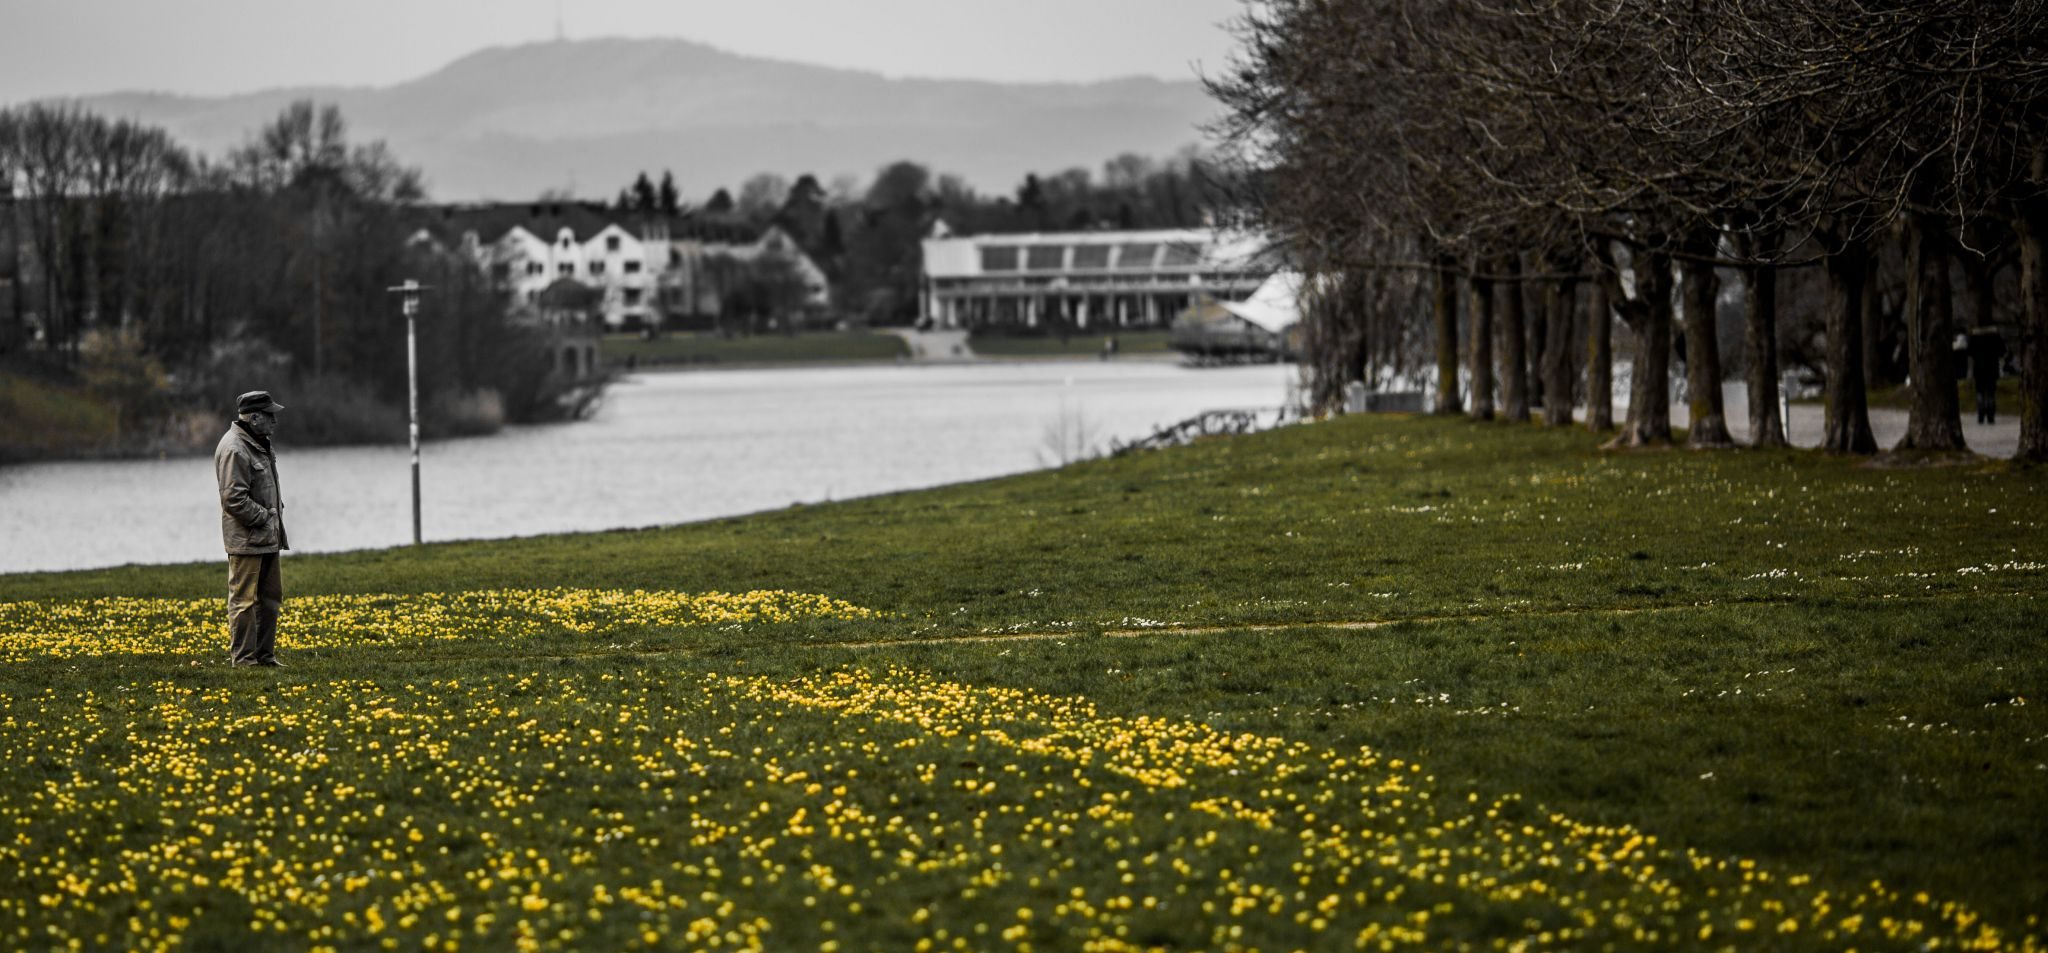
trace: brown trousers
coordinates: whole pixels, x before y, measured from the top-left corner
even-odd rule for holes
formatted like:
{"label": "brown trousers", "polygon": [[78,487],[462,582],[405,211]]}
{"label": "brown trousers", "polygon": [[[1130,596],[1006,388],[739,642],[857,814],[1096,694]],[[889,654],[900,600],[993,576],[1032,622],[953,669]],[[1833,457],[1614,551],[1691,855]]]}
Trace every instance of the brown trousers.
{"label": "brown trousers", "polygon": [[279,552],[269,554],[228,556],[228,620],[231,639],[231,664],[255,664],[274,659],[277,624],[283,595]]}

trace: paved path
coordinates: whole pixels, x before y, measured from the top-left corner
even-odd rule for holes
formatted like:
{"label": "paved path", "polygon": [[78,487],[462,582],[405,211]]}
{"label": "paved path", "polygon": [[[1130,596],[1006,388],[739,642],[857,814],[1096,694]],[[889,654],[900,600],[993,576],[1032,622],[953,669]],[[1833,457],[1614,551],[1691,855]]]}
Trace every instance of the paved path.
{"label": "paved path", "polygon": [[[1991,425],[1976,424],[1974,405],[1965,403],[1962,410],[1964,436],[1970,449],[1981,455],[2010,459],[2016,452],[2019,428],[2017,407],[2000,407],[1999,422]],[[1796,447],[1818,447],[1824,432],[1824,405],[1817,403],[1795,403],[1791,406],[1787,430],[1788,439]],[[1749,433],[1747,385],[1737,381],[1724,384],[1724,413],[1729,431],[1738,442],[1747,442]],[[1869,413],[1872,430],[1881,451],[1888,451],[1903,437],[1907,428],[1908,412],[1891,408],[1872,408]],[[1673,399],[1672,426],[1681,427],[1689,425],[1689,411],[1683,400]],[[1626,415],[1627,400],[1624,394],[1616,399],[1613,412],[1618,425]]]}
{"label": "paved path", "polygon": [[938,363],[962,363],[980,360],[968,345],[968,330],[936,330],[924,331],[902,328],[889,328],[884,330],[903,339],[908,347],[912,361]]}

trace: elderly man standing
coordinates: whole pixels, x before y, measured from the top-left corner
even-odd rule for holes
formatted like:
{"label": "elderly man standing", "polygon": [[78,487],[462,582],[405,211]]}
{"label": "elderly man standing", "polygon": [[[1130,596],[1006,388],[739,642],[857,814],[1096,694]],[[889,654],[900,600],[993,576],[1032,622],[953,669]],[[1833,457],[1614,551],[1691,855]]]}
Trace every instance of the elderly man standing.
{"label": "elderly man standing", "polygon": [[283,507],[270,438],[276,427],[276,413],[284,408],[266,391],[257,390],[239,395],[236,419],[216,447],[214,461],[221,505],[223,539],[228,559],[228,619],[231,638],[231,664],[238,666],[282,667],[275,654],[276,630],[282,599],[280,552],[289,547],[282,519]]}

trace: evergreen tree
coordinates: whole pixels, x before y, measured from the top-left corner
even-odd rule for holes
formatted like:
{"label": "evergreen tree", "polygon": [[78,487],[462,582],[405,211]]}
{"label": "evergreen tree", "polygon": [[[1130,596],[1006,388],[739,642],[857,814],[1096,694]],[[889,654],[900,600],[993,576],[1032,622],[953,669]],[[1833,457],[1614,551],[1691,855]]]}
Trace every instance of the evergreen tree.
{"label": "evergreen tree", "polygon": [[658,191],[659,209],[662,213],[669,215],[679,214],[680,209],[679,196],[672,173],[665,169]]}

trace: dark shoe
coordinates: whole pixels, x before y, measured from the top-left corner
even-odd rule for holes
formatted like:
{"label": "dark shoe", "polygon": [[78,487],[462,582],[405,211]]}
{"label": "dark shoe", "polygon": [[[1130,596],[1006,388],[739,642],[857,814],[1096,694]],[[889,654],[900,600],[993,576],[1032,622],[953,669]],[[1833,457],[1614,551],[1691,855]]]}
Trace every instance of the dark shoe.
{"label": "dark shoe", "polygon": [[286,667],[282,662],[274,658],[257,661],[255,664],[260,667]]}

